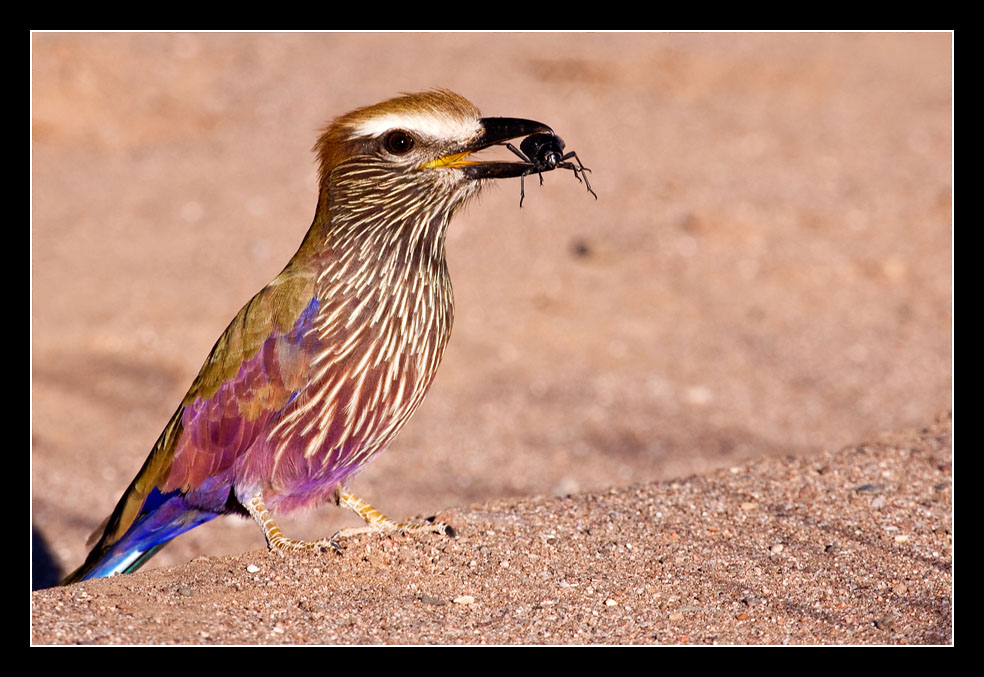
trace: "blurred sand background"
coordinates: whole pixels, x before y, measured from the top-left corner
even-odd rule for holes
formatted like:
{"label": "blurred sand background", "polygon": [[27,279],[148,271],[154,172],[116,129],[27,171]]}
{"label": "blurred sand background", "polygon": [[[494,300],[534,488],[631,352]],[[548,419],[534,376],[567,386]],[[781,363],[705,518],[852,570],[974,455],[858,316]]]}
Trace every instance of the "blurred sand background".
{"label": "blurred sand background", "polygon": [[[393,446],[355,480],[353,490],[399,519],[493,501],[593,493],[732,468],[760,457],[809,457],[874,438],[880,432],[925,426],[952,404],[952,35],[948,34],[502,34],[35,34],[32,39],[32,470],[33,584],[43,588],[84,559],[86,537],[114,507],[228,321],[289,259],[312,221],[316,192],[315,137],[331,117],[402,92],[445,86],[467,96],[487,115],[526,117],[550,124],[590,169],[595,201],[567,171],[548,174],[542,187],[530,181],[520,210],[518,181],[498,182],[453,223],[447,249],[456,295],[455,330],[440,373],[426,402]],[[150,562],[148,569],[264,548],[261,531],[247,520],[219,519],[179,538]],[[355,520],[328,506],[314,514],[282,521],[290,536],[321,537]]]}

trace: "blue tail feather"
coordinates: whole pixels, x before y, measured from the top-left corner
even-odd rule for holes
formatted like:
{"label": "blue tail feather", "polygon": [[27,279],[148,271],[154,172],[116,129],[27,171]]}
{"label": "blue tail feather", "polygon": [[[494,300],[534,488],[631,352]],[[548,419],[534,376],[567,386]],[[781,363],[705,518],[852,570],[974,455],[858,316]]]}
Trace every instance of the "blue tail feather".
{"label": "blue tail feather", "polygon": [[145,502],[142,513],[121,538],[103,551],[97,548],[80,568],[68,576],[64,582],[74,582],[123,573],[132,573],[169,541],[189,530],[215,518],[219,513],[199,509],[189,505],[184,495],[176,491],[164,495],[155,489]]}

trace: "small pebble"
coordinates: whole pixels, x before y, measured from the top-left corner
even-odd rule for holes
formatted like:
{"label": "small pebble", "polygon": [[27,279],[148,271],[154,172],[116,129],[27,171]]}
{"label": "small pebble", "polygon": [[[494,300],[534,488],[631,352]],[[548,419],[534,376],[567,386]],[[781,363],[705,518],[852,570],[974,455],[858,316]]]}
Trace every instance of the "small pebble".
{"label": "small pebble", "polygon": [[879,629],[886,630],[890,632],[895,632],[897,628],[896,627],[895,619],[889,616],[885,616],[876,620],[874,623]]}
{"label": "small pebble", "polygon": [[261,570],[260,569],[259,567],[253,564],[251,564],[246,567],[247,572],[251,573],[255,573]]}
{"label": "small pebble", "polygon": [[461,604],[466,605],[474,603],[475,600],[473,596],[469,595],[461,595],[453,599],[453,604]]}

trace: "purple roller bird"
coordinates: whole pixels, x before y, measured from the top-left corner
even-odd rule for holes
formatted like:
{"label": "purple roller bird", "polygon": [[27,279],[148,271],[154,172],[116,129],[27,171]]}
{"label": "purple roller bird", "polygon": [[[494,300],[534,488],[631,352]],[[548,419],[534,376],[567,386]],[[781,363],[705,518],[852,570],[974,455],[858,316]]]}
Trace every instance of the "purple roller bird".
{"label": "purple roller bird", "polygon": [[483,118],[473,104],[451,91],[439,90],[401,96],[336,118],[315,145],[320,161],[319,197],[314,220],[298,250],[280,274],[242,308],[219,339],[140,470],[105,523],[86,561],[62,583],[135,571],[171,539],[218,516],[233,513],[252,516],[260,524],[271,550],[320,549],[336,546],[330,538],[306,543],[284,537],[270,515],[332,502],[360,513],[368,527],[339,533],[377,529],[454,533],[446,524],[409,525],[393,522],[344,489],[345,482],[391,442],[421,403],[432,382],[450,336],[453,316],[452,290],[445,259],[445,236],[451,217],[491,179],[528,176],[532,165],[521,162],[477,162],[466,158],[471,153],[508,140],[552,131],[542,123],[516,118]]}

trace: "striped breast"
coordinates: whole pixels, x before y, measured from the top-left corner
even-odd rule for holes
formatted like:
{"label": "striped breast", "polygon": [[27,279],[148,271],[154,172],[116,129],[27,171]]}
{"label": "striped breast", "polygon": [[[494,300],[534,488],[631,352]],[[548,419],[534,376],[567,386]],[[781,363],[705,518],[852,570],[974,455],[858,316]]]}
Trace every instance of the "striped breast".
{"label": "striped breast", "polygon": [[[461,196],[433,191],[433,186],[417,185],[403,177],[399,194],[388,193],[385,206],[334,214],[321,254],[315,300],[319,309],[302,344],[308,351],[308,382],[241,460],[236,492],[241,498],[261,482],[269,509],[282,512],[322,503],[341,484],[393,440],[423,400],[432,383],[449,339],[453,320],[453,295],[444,254],[445,231]],[[364,207],[377,190],[387,190],[387,176],[370,163],[354,163],[344,168],[353,177],[341,187],[354,192],[363,183],[374,191],[368,195],[347,195],[343,203]],[[420,194],[445,194],[445,199],[432,204],[420,198]]]}

